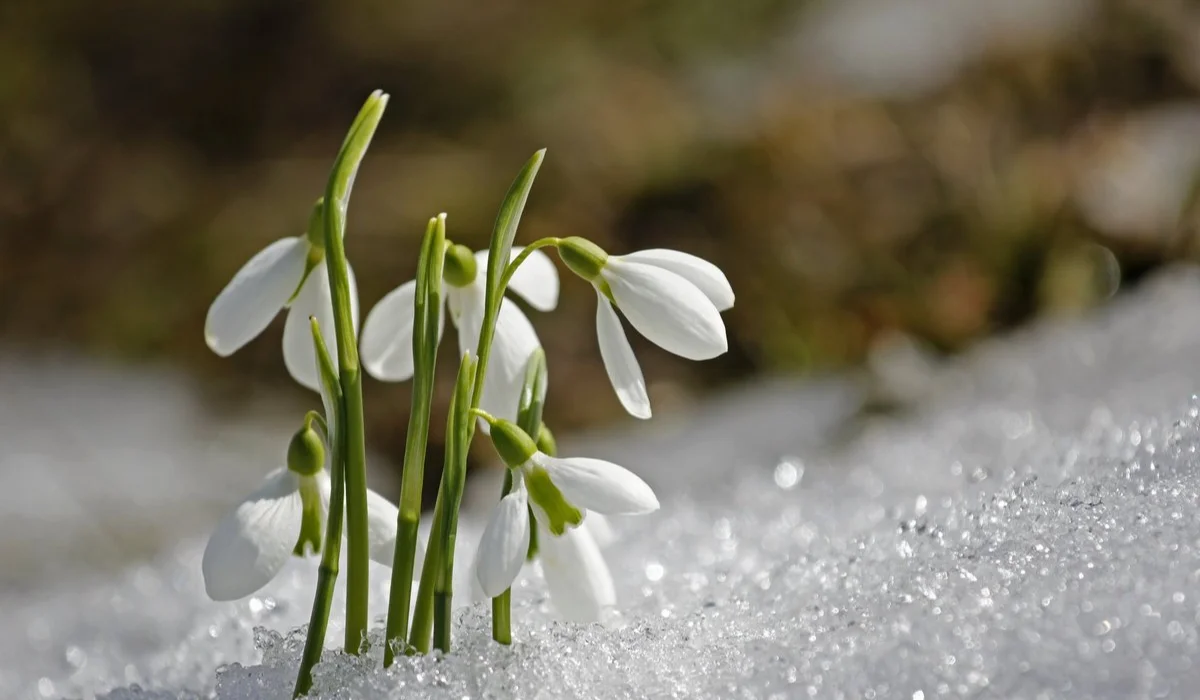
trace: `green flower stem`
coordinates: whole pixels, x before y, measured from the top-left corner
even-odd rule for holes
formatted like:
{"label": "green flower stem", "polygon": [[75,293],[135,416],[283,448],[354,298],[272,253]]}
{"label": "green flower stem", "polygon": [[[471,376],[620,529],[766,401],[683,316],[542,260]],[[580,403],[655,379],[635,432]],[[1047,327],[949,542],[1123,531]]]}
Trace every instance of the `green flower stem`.
{"label": "green flower stem", "polygon": [[538,240],[524,247],[522,251],[515,257],[505,270],[501,279],[500,288],[506,290],[512,277],[515,273],[517,269],[533,252],[542,248],[557,246],[563,239],[556,237],[547,237]]}
{"label": "green flower stem", "polygon": [[[426,566],[422,574],[410,638],[420,642],[425,629],[418,627],[418,620],[423,624],[429,607],[433,608],[433,635],[438,648],[448,652],[450,645],[450,611],[453,565],[457,520],[469,446],[474,435],[475,423],[471,413],[480,403],[498,312],[504,289],[500,283],[507,277],[513,240],[530,190],[545,153],[544,149],[537,152],[527,161],[508,191],[497,216],[490,245],[486,282],[485,311],[476,352],[472,386],[468,401],[460,401],[452,408],[450,420],[457,432],[448,435],[446,464],[439,492],[434,528],[430,535]],[[460,390],[465,391],[464,372],[460,369],[459,382],[456,386],[456,398]],[[421,652],[429,648],[427,643],[412,645]],[[431,561],[437,564],[436,576],[428,570]]]}
{"label": "green flower stem", "polygon": [[[527,364],[522,391],[519,402],[517,425],[528,434],[536,436],[542,423],[542,416],[546,395],[548,379],[545,352],[539,347],[530,358]],[[508,645],[512,644],[511,625],[511,587],[492,600],[492,621],[493,639],[500,644]],[[514,482],[511,469],[506,471],[501,497],[507,496],[514,486]],[[525,259],[520,257],[513,261],[513,265],[519,265]],[[532,519],[529,526],[533,528]]]}
{"label": "green flower stem", "polygon": [[[305,419],[318,421],[328,441],[333,440],[336,444],[330,445],[331,454],[330,469],[331,488],[329,508],[316,588],[309,626],[293,696],[299,697],[308,693],[312,684],[312,668],[319,662],[323,650],[336,579],[338,575],[344,514],[345,484],[342,459],[344,438],[340,435],[330,436],[326,420],[320,414],[310,411]],[[315,318],[310,320],[321,380],[327,394],[332,398],[334,410],[344,412],[337,375]],[[339,415],[331,420],[336,425],[345,424]]]}
{"label": "green flower stem", "polygon": [[474,423],[473,417],[465,408],[470,398],[470,388],[474,380],[475,362],[467,352],[461,362],[454,395],[451,401],[447,431],[447,449],[442,481],[442,489],[445,495],[441,517],[441,551],[434,593],[434,646],[444,653],[450,651],[454,556],[459,511],[466,478],[466,455]]}
{"label": "green flower stem", "polygon": [[417,272],[414,311],[413,355],[415,367],[410,416],[406,443],[387,620],[384,659],[385,668],[394,662],[395,646],[402,645],[408,629],[413,575],[421,508],[424,470],[433,394],[441,310],[441,281],[443,272],[445,241],[445,214],[429,221],[424,238]]}
{"label": "green flower stem", "polygon": [[[305,427],[309,427],[315,422],[321,430],[327,442],[329,442],[331,438],[327,424],[324,418],[319,412],[310,410],[306,414],[304,420]],[[310,319],[311,323],[316,323],[315,319]],[[333,375],[336,383],[336,373]],[[330,449],[334,449],[331,444]]]}
{"label": "green flower stem", "polygon": [[343,243],[348,202],[358,168],[386,107],[388,96],[377,90],[368,99],[360,111],[337,156],[327,186],[324,199],[324,240],[336,335],[339,373],[345,416],[339,431],[345,435],[339,454],[344,459],[348,539],[345,650],[352,654],[359,654],[367,631],[369,587],[369,559],[365,443],[361,372],[358,354],[354,318],[352,314],[348,266]]}
{"label": "green flower stem", "polygon": [[442,541],[442,524],[444,517],[444,477],[436,500],[432,524],[418,589],[418,596],[413,608],[412,621],[409,636],[409,652],[428,653],[431,649],[433,622],[433,593],[440,570],[440,550],[436,544]]}

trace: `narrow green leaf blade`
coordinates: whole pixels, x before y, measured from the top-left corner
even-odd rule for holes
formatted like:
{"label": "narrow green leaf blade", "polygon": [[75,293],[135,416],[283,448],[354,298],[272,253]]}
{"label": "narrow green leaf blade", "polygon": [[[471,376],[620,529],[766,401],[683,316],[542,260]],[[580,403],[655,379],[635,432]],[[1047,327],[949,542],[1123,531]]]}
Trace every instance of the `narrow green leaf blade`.
{"label": "narrow green leaf blade", "polygon": [[487,275],[487,296],[490,303],[499,305],[497,287],[510,258],[512,248],[518,226],[533,183],[545,155],[545,149],[540,149],[525,164],[510,187],[502,203],[496,220],[490,245]]}

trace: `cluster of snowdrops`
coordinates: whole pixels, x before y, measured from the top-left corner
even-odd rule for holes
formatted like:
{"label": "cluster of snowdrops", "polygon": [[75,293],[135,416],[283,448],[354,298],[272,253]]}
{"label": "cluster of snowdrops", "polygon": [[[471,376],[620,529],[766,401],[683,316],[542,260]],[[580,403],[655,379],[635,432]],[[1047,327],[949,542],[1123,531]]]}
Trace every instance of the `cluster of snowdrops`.
{"label": "cluster of snowdrops", "polygon": [[[659,508],[654,492],[642,479],[621,466],[597,459],[559,457],[543,416],[547,377],[546,361],[533,326],[509,291],[540,313],[555,309],[559,292],[558,270],[546,251],[553,248],[567,269],[593,286],[597,296],[596,328],[600,353],[618,399],[631,415],[647,420],[652,415],[645,382],[617,312],[645,337],[676,355],[695,360],[714,358],[728,350],[721,312],[733,306],[734,294],[725,276],[715,265],[683,252],[659,249],[616,256],[581,238],[545,238],[520,248],[513,245],[519,219],[544,153],[538,152],[524,165],[502,203],[488,251],[472,251],[447,239],[445,214],[430,220],[423,239],[416,278],[390,292],[370,311],[359,335],[357,289],[343,246],[348,202],[355,175],[388,102],[386,93],[370,95],[338,152],[324,196],[317,201],[306,234],[270,243],[239,270],[211,306],[204,331],[211,350],[226,357],[259,335],[281,310],[287,310],[282,357],[293,378],[321,395],[322,411],[308,411],[286,449],[286,464],[268,474],[262,484],[219,521],[204,552],[202,568],[207,594],[216,601],[250,596],[273,578],[290,556],[320,555],[319,575],[295,694],[305,694],[322,651],[344,539],[346,546],[346,653],[362,653],[367,625],[368,559],[392,567],[386,627],[385,665],[398,653],[449,651],[457,517],[465,480],[467,449],[477,429],[487,435],[507,469],[502,496],[481,538],[471,572],[471,589],[491,600],[495,640],[511,644],[509,589],[524,564],[538,559],[557,611],[572,620],[593,620],[615,602],[613,580],[596,543],[606,529],[596,514],[643,514]],[[362,370],[380,380],[414,382],[399,505],[366,488]],[[446,459],[426,545],[418,541],[426,445],[430,424],[435,362],[447,315],[457,330],[460,364],[447,420]]]}

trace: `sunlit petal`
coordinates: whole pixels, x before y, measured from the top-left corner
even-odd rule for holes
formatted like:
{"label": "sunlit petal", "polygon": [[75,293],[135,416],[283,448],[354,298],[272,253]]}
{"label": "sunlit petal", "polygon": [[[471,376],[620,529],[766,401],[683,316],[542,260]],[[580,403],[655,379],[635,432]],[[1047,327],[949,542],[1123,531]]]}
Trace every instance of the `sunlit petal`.
{"label": "sunlit petal", "polygon": [[640,419],[649,419],[652,413],[646,386],[642,371],[626,336],[620,321],[608,300],[599,294],[596,323],[598,341],[602,358],[609,378],[622,405],[629,414]]}
{"label": "sunlit petal", "polygon": [[530,536],[526,491],[519,486],[499,502],[482,536],[476,553],[475,566],[478,582],[486,597],[498,596],[510,587],[520,570],[528,551]]}
{"label": "sunlit petal", "polygon": [[609,285],[617,305],[637,330],[645,337],[666,350],[687,359],[698,360],[710,359],[727,351],[728,347],[725,327],[718,310],[699,288],[679,275],[656,266],[610,258],[602,273]]}
{"label": "sunlit petal", "polygon": [[719,311],[725,311],[734,306],[735,296],[727,277],[716,265],[696,256],[680,251],[668,249],[649,249],[631,253],[620,257],[625,260],[656,266],[679,275],[700,289]]}
{"label": "sunlit petal", "polygon": [[303,275],[308,249],[307,241],[300,236],[276,241],[259,252],[239,270],[210,306],[205,325],[206,344],[218,355],[228,356],[261,333],[294,293]]}
{"label": "sunlit petal", "polygon": [[409,281],[384,296],[368,315],[364,324],[360,347],[360,355],[364,369],[375,378],[386,381],[402,381],[413,377],[414,363],[412,349],[414,326],[414,305],[416,289],[416,281]]}
{"label": "sunlit petal", "polygon": [[580,527],[587,530],[596,542],[599,547],[604,548],[613,543],[616,539],[616,535],[608,518],[601,513],[592,511],[588,513],[584,521]]}
{"label": "sunlit petal", "polygon": [[268,475],[262,485],[219,521],[206,546],[201,565],[207,594],[211,599],[219,601],[234,600],[254,593],[269,582],[292,554],[300,533],[303,508],[299,487],[299,478],[285,468],[279,468]]}
{"label": "sunlit petal", "polygon": [[659,503],[653,491],[642,479],[623,467],[603,460],[587,458],[570,458],[562,459],[536,453],[533,462],[545,468],[551,480],[569,502],[578,507],[606,514],[637,514],[651,512],[658,509]]}
{"label": "sunlit petal", "polygon": [[596,622],[605,608],[615,605],[616,600],[614,584],[610,571],[592,535],[584,528],[570,529],[561,536],[554,536],[543,528],[539,530],[539,559],[554,608],[567,620],[580,623]]}
{"label": "sunlit petal", "polygon": [[[327,270],[324,263],[313,269],[290,308],[284,329],[283,350],[285,365],[293,378],[303,386],[318,391],[318,378],[316,374],[316,362],[309,318],[315,315],[336,368],[338,355],[332,300]],[[356,280],[352,269],[348,268],[352,321],[356,330],[358,323],[358,300]]]}

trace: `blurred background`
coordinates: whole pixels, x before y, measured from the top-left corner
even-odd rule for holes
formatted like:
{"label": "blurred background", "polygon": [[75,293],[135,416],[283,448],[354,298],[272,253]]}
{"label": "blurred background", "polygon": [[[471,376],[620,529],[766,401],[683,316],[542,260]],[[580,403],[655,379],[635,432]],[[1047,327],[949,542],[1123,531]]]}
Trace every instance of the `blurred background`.
{"label": "blurred background", "polygon": [[[1196,179],[1200,151],[1200,8],[1185,0],[670,0],[415,2],[407,0],[115,0],[90,4],[57,0],[9,0],[0,11],[0,343],[19,358],[61,354],[128,370],[179,373],[200,389],[204,414],[246,417],[257,401],[278,399],[298,417],[315,399],[288,379],[279,352],[282,319],[227,361],[208,352],[201,333],[208,305],[239,267],[269,241],[301,233],[346,128],[369,91],[381,87],[393,98],[355,188],[347,244],[366,311],[387,291],[413,276],[419,237],[427,217],[446,210],[453,240],[484,247],[499,202],[521,164],[537,148],[548,148],[517,242],[548,235],[586,235],[613,252],[668,246],[709,258],[726,270],[739,297],[727,319],[732,350],[705,364],[681,361],[631,334],[658,415],[667,415],[713,390],[759,375],[818,373],[863,365],[887,376],[889,363],[949,354],[1038,316],[1085,311],[1166,262],[1195,257]],[[593,292],[569,278],[559,312],[532,315],[550,357],[552,426],[561,433],[624,419],[595,349]],[[398,465],[404,441],[410,385],[367,381],[368,438],[379,455]],[[444,362],[437,411],[443,416],[453,363]],[[5,365],[10,387],[29,365],[18,359]],[[441,463],[440,434],[429,452],[431,470]]]}

